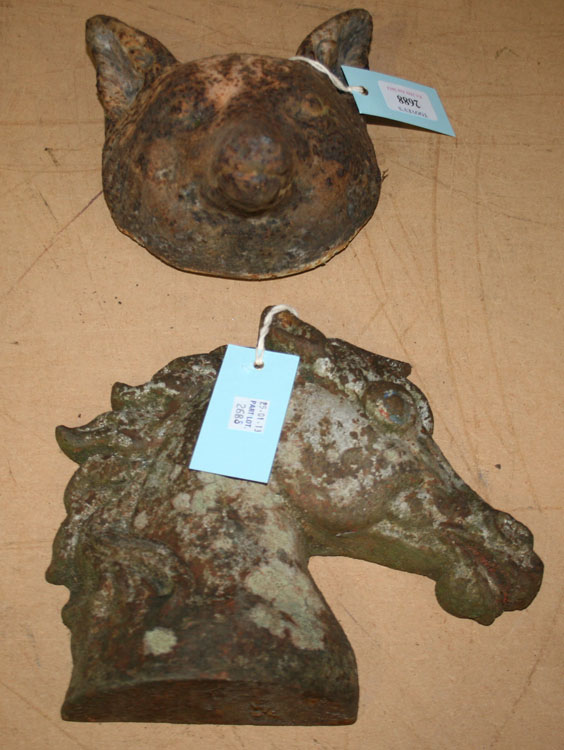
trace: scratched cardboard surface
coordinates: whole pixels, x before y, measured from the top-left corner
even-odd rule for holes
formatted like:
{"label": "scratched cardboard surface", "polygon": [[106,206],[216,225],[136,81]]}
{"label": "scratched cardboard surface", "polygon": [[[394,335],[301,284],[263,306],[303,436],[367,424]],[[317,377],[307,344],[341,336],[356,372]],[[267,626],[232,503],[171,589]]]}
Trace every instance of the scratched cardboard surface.
{"label": "scratched cardboard surface", "polygon": [[[176,0],[161,4],[138,0],[78,0],[71,4],[51,0],[0,2],[1,55],[2,292],[2,512],[0,562],[2,573],[1,643],[2,747],[13,749],[178,748],[400,748],[517,750],[562,747],[563,586],[561,461],[562,449],[562,260],[564,184],[564,5],[558,0],[432,0],[363,3],[375,18],[371,68],[438,88],[458,138],[383,124],[369,124],[381,168],[388,171],[377,213],[347,249],[325,266],[301,276],[270,282],[228,281],[181,273],[161,263],[115,229],[101,194],[102,110],[96,98],[94,69],[84,51],[84,21],[97,12],[109,13],[157,37],[181,60],[234,51],[290,56],[307,33],[347,5],[287,2],[281,15],[279,0],[215,2]],[[63,723],[58,715],[71,670],[68,633],[59,616],[68,592],[44,583],[53,536],[64,514],[61,494],[75,467],[58,449],[53,434],[55,424],[81,425],[108,407],[112,382],[142,383],[173,357],[205,351],[224,343],[254,345],[259,312],[267,305],[285,301],[326,334],[414,364],[413,378],[429,397],[435,413],[437,441],[460,474],[495,507],[506,510],[530,527],[547,570],[540,594],[527,611],[505,614],[490,628],[451,617],[437,606],[432,581],[349,559],[313,559],[312,572],[352,642],[359,664],[361,699],[358,723],[347,728],[282,728]]]}

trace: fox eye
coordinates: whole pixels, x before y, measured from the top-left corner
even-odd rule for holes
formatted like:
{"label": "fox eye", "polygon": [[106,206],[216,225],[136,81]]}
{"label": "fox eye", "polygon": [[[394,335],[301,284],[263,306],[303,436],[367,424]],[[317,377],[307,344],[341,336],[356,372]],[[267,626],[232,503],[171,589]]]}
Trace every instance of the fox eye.
{"label": "fox eye", "polygon": [[321,100],[318,96],[312,93],[307,93],[300,99],[289,105],[289,108],[294,118],[301,121],[308,121],[326,115],[328,111],[328,107],[326,103]]}
{"label": "fox eye", "polygon": [[392,426],[402,427],[414,422],[417,414],[415,406],[409,393],[397,384],[388,382],[370,383],[363,395],[362,400],[366,411],[369,416],[385,422]]}

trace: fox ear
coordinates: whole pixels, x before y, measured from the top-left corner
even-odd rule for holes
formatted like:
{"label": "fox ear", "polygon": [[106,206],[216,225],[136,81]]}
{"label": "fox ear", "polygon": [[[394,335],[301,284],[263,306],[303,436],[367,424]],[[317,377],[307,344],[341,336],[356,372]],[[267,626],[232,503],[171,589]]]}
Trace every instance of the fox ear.
{"label": "fox ear", "polygon": [[368,57],[372,35],[372,16],[364,9],[353,9],[335,16],[313,30],[304,40],[298,49],[297,56],[301,56],[316,60],[321,63],[344,82],[346,82],[341,69],[341,65],[364,68],[369,68]]}
{"label": "fox ear", "polygon": [[100,15],[90,18],[86,23],[86,46],[97,70],[97,88],[99,98],[105,111],[107,124],[112,124],[128,110],[141,90],[169,68],[178,63],[173,55],[156,39],[111,17]]}

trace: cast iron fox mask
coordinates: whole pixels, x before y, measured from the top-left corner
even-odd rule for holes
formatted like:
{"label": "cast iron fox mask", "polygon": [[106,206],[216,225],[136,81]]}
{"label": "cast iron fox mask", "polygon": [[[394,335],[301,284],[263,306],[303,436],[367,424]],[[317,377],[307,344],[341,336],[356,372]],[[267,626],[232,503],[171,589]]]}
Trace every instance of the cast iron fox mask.
{"label": "cast iron fox mask", "polygon": [[[243,279],[264,279],[298,273],[324,263],[346,246],[373,213],[379,197],[381,176],[367,129],[350,93],[339,91],[327,76],[304,61],[246,54],[229,54],[182,64],[157,40],[109,16],[95,16],[86,23],[86,43],[97,70],[97,91],[105,112],[106,138],[103,154],[103,185],[107,204],[118,228],[168,264],[187,271]],[[344,12],[318,27],[300,44],[297,54],[321,63],[342,79],[341,64],[367,68],[372,29],[371,14],[359,9]]]}

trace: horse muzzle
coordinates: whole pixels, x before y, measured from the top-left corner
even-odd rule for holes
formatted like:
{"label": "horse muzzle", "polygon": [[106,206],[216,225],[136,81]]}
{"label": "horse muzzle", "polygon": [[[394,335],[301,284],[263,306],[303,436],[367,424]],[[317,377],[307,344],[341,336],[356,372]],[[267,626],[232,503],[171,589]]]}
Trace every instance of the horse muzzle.
{"label": "horse muzzle", "polygon": [[489,541],[485,545],[478,542],[475,537],[471,539],[464,534],[453,533],[455,563],[437,579],[436,595],[440,605],[447,611],[455,616],[472,619],[487,626],[505,611],[524,609],[532,602],[539,590],[543,574],[543,563],[533,550],[533,538],[528,529],[506,513],[492,511],[496,514],[493,520],[499,534],[496,545]]}

